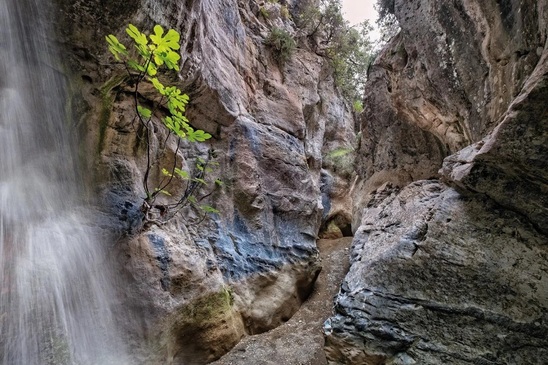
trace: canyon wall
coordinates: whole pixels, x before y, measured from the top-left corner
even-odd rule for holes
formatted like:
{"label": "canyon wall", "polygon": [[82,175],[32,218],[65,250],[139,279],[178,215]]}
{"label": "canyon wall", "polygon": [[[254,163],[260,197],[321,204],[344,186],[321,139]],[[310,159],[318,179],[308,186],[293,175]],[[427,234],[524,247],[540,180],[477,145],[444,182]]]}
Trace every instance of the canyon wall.
{"label": "canyon wall", "polygon": [[[336,148],[351,148],[355,141],[353,115],[337,92],[325,60],[307,48],[305,42],[300,40],[290,14],[291,6],[273,2],[224,0],[150,1],[134,2],[70,1],[58,0],[58,27],[69,65],[67,72],[74,92],[72,114],[78,117],[78,129],[83,137],[82,156],[88,167],[88,177],[98,189],[90,189],[90,196],[99,207],[104,231],[114,234],[113,259],[119,263],[121,274],[128,282],[119,306],[120,318],[130,317],[124,325],[141,351],[139,355],[145,364],[201,364],[216,359],[237,343],[242,336],[266,331],[289,319],[309,294],[321,267],[315,242],[321,227],[334,217],[342,228],[350,222],[350,201],[348,176],[326,163],[325,156]],[[224,182],[207,197],[207,202],[220,211],[204,218],[191,209],[167,224],[143,227],[140,208],[144,194],[142,183],[146,162],[146,153],[134,114],[131,88],[123,83],[125,70],[109,56],[104,38],[109,32],[126,40],[124,29],[130,22],[147,31],[157,24],[180,31],[181,37],[181,71],[176,75],[163,75],[190,96],[187,114],[191,124],[212,134],[213,138],[205,144],[183,146],[176,156],[186,165],[190,155],[206,156],[209,148],[215,149],[219,166],[213,174]],[[298,45],[293,56],[283,64],[277,61],[276,50],[264,43],[273,27],[284,29],[296,38]],[[151,151],[161,159],[159,165],[173,163],[176,146],[172,146],[165,152]],[[150,101],[150,87],[144,84],[140,96],[145,103]],[[166,136],[158,132],[157,140]]]}
{"label": "canyon wall", "polygon": [[[82,143],[81,156],[87,167],[90,200],[97,204],[99,224],[113,243],[112,254],[125,284],[117,311],[141,364],[203,364],[222,356],[246,334],[260,333],[287,321],[309,294],[320,267],[315,241],[320,230],[332,220],[345,232],[351,220],[355,234],[349,272],[336,299],[334,316],[325,323],[326,353],[331,364],[542,364],[548,353],[547,198],[548,3],[544,0],[465,0],[459,1],[395,0],[395,11],[402,32],[389,42],[370,69],[363,111],[359,120],[355,168],[358,178],[351,190],[352,172],[327,158],[331,151],[355,146],[353,115],[336,92],[326,61],[306,47],[285,8],[291,10],[297,1],[212,0],[112,2],[56,0],[59,39],[67,53],[66,77],[73,89],[72,111]],[[192,125],[214,135],[211,141],[199,146],[186,145],[176,154],[187,165],[190,154],[207,155],[208,148],[215,148],[219,167],[214,174],[225,182],[207,198],[220,212],[204,219],[192,209],[166,225],[144,227],[140,208],[144,194],[141,182],[147,159],[134,118],[130,89],[123,82],[124,70],[106,53],[105,35],[112,33],[123,39],[128,22],[149,30],[156,24],[177,29],[182,35],[182,69],[177,75],[163,75],[191,96],[187,113]],[[286,29],[299,43],[293,57],[281,65],[265,40],[273,27]],[[163,163],[174,162],[175,145],[165,153],[154,151]],[[150,88],[144,87],[141,100],[150,102]]]}
{"label": "canyon wall", "polygon": [[467,0],[452,2],[426,0],[406,1],[396,0],[394,9],[402,30],[382,52],[371,68],[360,125],[361,135],[357,165],[359,180],[355,191],[353,225],[355,232],[350,269],[335,303],[335,315],[325,323],[327,356],[331,364],[543,364],[547,356],[548,320],[548,232],[546,224],[548,215],[548,52],[547,44],[548,3],[544,1],[485,1]]}

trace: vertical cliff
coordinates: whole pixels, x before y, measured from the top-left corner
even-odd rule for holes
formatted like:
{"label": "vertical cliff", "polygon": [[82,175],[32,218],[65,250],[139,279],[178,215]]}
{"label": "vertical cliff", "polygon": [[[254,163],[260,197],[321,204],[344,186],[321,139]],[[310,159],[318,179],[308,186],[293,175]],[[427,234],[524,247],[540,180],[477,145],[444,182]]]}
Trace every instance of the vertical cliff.
{"label": "vertical cliff", "polygon": [[358,164],[360,179],[354,200],[354,238],[350,269],[335,304],[336,313],[325,325],[328,358],[332,364],[543,364],[547,356],[548,306],[547,226],[548,158],[548,56],[547,41],[548,3],[544,1],[396,1],[394,9],[402,30],[383,51],[371,69],[360,129],[362,134]]}
{"label": "vertical cliff", "polygon": [[[221,356],[244,335],[263,332],[289,319],[309,294],[321,267],[315,242],[321,225],[336,215],[343,226],[349,223],[350,197],[340,192],[349,189],[348,173],[341,174],[325,163],[324,156],[335,149],[354,145],[354,126],[352,114],[336,91],[326,60],[305,47],[291,18],[292,3],[230,0],[144,1],[138,3],[58,0],[61,39],[67,49],[74,92],[73,112],[81,117],[80,129],[85,139],[82,148],[92,178],[100,188],[90,193],[100,195],[105,229],[122,235],[112,248],[129,283],[126,300],[127,328],[133,340],[148,343],[141,355],[145,364],[205,363]],[[143,227],[139,210],[144,192],[141,185],[146,157],[134,116],[130,91],[123,81],[124,70],[107,56],[104,37],[111,32],[122,38],[128,22],[149,30],[155,24],[178,30],[182,37],[182,69],[172,80],[191,97],[187,112],[191,125],[213,134],[211,141],[201,146],[183,146],[177,157],[184,159],[193,154],[205,155],[210,147],[216,151],[219,167],[215,173],[225,183],[211,192],[207,200],[221,212],[204,219],[192,209],[166,225]],[[294,55],[282,65],[277,59],[276,51],[265,42],[273,27],[284,29],[299,42]],[[153,151],[163,163],[173,161],[175,146],[166,152]],[[140,96],[147,102],[146,84]]]}

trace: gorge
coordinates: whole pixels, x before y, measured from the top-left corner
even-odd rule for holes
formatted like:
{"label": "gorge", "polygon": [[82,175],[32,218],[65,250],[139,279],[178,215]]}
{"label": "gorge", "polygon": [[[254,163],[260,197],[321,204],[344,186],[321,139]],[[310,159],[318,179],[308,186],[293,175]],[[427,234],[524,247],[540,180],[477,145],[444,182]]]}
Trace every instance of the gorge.
{"label": "gorge", "polygon": [[[2,364],[100,365],[115,364],[366,364],[545,364],[548,350],[548,2],[544,0],[394,0],[381,2],[398,20],[401,31],[382,49],[368,70],[362,113],[356,113],[342,97],[327,58],[315,50],[295,22],[304,1],[214,0],[111,0],[0,0],[0,291],[0,357]],[[161,75],[190,95],[186,114],[192,125],[214,136],[205,144],[184,144],[177,155],[187,169],[193,156],[205,156],[212,147],[219,165],[212,176],[224,181],[204,199],[219,211],[205,217],[191,209],[166,224],[143,226],[142,209],[145,154],[123,68],[107,52],[105,36],[111,33],[122,39],[128,23],[150,30],[156,23],[181,33],[181,71]],[[281,63],[267,40],[274,27],[288,32],[297,43],[293,55]],[[174,162],[175,147],[152,151],[161,166]],[[152,105],[151,87],[145,85],[138,96],[142,103]],[[333,302],[323,289],[324,282],[339,290]],[[320,307],[329,313],[325,321],[309,314]],[[349,238],[317,243],[319,237],[336,238],[354,235],[348,251]]]}

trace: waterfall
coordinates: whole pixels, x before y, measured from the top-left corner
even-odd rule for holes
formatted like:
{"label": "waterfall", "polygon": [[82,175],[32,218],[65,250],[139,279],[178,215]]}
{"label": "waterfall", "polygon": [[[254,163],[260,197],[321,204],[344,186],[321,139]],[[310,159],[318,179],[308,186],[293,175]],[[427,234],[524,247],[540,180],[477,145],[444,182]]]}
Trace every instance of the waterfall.
{"label": "waterfall", "polygon": [[107,264],[108,250],[98,237],[97,230],[89,221],[92,213],[82,203],[74,145],[71,141],[70,123],[65,112],[67,94],[62,73],[57,70],[60,62],[47,22],[49,0],[0,0],[0,291],[0,363],[6,365],[84,365],[129,364],[124,354],[124,348],[116,331],[112,313],[112,302],[115,297],[111,271]]}

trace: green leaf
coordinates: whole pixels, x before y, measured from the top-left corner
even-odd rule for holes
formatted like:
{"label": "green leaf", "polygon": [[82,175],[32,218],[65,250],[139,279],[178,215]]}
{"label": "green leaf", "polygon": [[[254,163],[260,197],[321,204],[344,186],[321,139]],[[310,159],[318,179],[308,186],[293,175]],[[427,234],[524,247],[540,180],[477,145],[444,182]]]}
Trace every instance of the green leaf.
{"label": "green leaf", "polygon": [[207,183],[204,179],[200,178],[194,178],[191,180],[199,183],[200,183],[204,185],[207,185]]}
{"label": "green leaf", "polygon": [[219,186],[223,186],[224,184],[224,182],[222,180],[218,179],[216,179],[215,182],[215,184]]}
{"label": "green leaf", "polygon": [[165,91],[165,86],[156,78],[151,78],[151,81],[153,85],[156,89],[161,95],[164,95]]}
{"label": "green leaf", "polygon": [[197,203],[197,199],[192,195],[191,195],[186,199],[193,204],[196,204]]}
{"label": "green leaf", "polygon": [[190,179],[190,175],[187,171],[177,168],[175,168],[174,172],[183,179],[185,180],[189,180]]}
{"label": "green leaf", "polygon": [[215,213],[216,215],[220,211],[208,205],[204,205],[199,207],[205,212],[208,213]]}
{"label": "green leaf", "polygon": [[149,62],[147,66],[147,70],[146,70],[148,75],[151,76],[151,77],[156,75],[157,73],[157,68],[155,64],[151,62]]}
{"label": "green leaf", "polygon": [[165,176],[169,176],[169,177],[173,176],[167,169],[163,168],[162,170],[162,174]]}
{"label": "green leaf", "polygon": [[173,50],[177,50],[180,49],[180,34],[176,31],[172,29],[169,29],[165,37],[164,36],[165,43],[169,48]]}
{"label": "green leaf", "polygon": [[154,34],[152,35],[150,35],[150,39],[152,40],[154,44],[158,45],[161,44],[164,31],[162,27],[160,25],[156,25],[153,30],[154,30]]}
{"label": "green leaf", "polygon": [[172,196],[173,195],[166,190],[162,189],[155,188],[157,189],[154,190],[168,196]]}
{"label": "green leaf", "polygon": [[167,68],[179,71],[179,67],[178,64],[181,57],[178,53],[171,51],[167,51],[163,52],[155,52],[155,63],[159,65],[165,64]]}
{"label": "green leaf", "polygon": [[138,104],[137,108],[139,115],[144,118],[147,119],[151,118],[152,114],[152,112],[150,109],[143,107],[139,105]]}
{"label": "green leaf", "polygon": [[[168,108],[172,114],[177,114],[178,112],[183,113],[185,112],[186,106],[189,100],[188,94],[183,94],[177,87],[173,86],[174,87],[169,87],[165,88],[165,96],[168,97]],[[182,113],[181,116],[182,118]]]}
{"label": "green leaf", "polygon": [[212,137],[209,133],[207,133],[202,130],[195,130],[195,131],[187,133],[187,139],[191,142],[203,142],[208,139]]}
{"label": "green leaf", "polygon": [[139,63],[134,60],[128,60],[127,63],[129,67],[135,70],[140,72],[144,72],[145,70],[144,66],[140,65]]}
{"label": "green leaf", "polygon": [[179,70],[178,64],[181,57],[177,52],[173,52],[180,48],[179,41],[180,43],[180,37],[179,33],[172,29],[168,30],[167,34],[164,37],[164,29],[159,25],[154,26],[154,34],[150,35],[150,39],[154,44],[149,48],[153,49],[154,55],[154,63],[159,66],[164,65],[170,69]]}
{"label": "green leaf", "polygon": [[137,27],[130,23],[126,29],[127,34],[136,42],[137,47],[142,46],[147,46],[148,42],[147,38],[145,34],[140,32]]}
{"label": "green leaf", "polygon": [[154,34],[149,36],[150,38],[157,48],[159,52],[163,52],[167,50],[178,50],[180,47],[179,43],[180,41],[180,34],[176,31],[172,29],[169,29],[166,35],[163,37],[164,32],[163,28],[159,25],[154,26]]}
{"label": "green leaf", "polygon": [[120,55],[128,56],[126,55],[128,55],[126,47],[118,41],[118,39],[113,35],[111,34],[105,37],[107,42],[109,46],[108,47],[109,51],[112,53],[116,60],[120,60]]}
{"label": "green leaf", "polygon": [[182,124],[180,120],[179,120],[175,117],[169,117],[169,116],[162,119],[162,120],[164,124],[170,131],[174,133],[182,139],[184,139],[187,137],[185,132],[183,132],[181,128]]}

